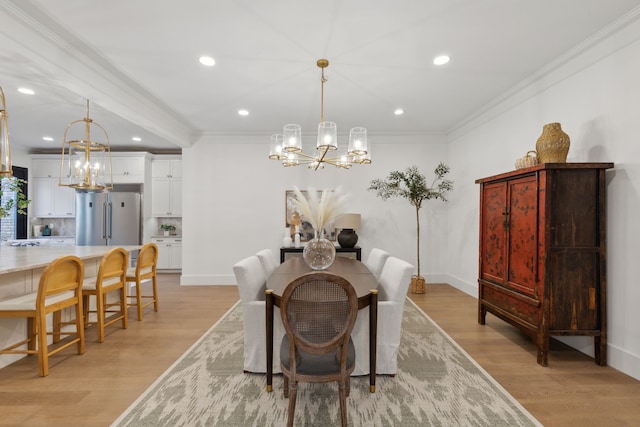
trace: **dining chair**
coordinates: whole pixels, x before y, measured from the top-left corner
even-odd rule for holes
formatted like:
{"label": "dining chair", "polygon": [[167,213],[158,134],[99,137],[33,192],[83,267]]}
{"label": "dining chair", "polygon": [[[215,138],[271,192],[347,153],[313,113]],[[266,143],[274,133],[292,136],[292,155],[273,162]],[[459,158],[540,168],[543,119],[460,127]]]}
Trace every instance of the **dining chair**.
{"label": "dining chair", "polygon": [[[128,307],[133,306],[137,307],[137,317],[140,322],[143,318],[143,308],[153,304],[154,311],[158,312],[158,299],[157,276],[156,272],[158,256],[158,248],[156,244],[152,243],[147,243],[141,248],[137,258],[136,266],[127,269],[126,278],[126,283],[135,283],[135,295],[127,295]],[[142,284],[147,282],[151,282],[150,294],[144,295]],[[143,304],[143,299],[148,300]]]}
{"label": "dining chair", "polygon": [[401,335],[401,329],[404,306],[411,277],[414,271],[414,266],[402,259],[391,256],[385,262],[379,279],[378,296],[378,324],[377,347],[377,359],[376,370],[377,374],[384,374],[395,375],[397,371],[397,358]]}
{"label": "dining chair", "polygon": [[[85,354],[85,341],[84,334],[82,297],[81,292],[84,274],[84,265],[81,259],[75,256],[63,256],[52,261],[44,270],[41,275],[37,292],[5,300],[0,302],[0,317],[9,318],[27,318],[27,339],[0,350],[0,354],[38,354],[39,375],[43,377],[49,374],[49,357],[74,344],[77,344],[77,354]],[[59,320],[51,332],[47,332],[47,315],[51,313],[60,313],[64,308],[74,307],[74,322],[68,322],[76,325],[73,331],[60,329]],[[48,335],[54,335],[54,343],[60,342],[60,335],[71,336],[72,338],[49,350]]]}
{"label": "dining chair", "polygon": [[[97,327],[98,342],[104,342],[106,327],[119,321],[122,323],[122,329],[127,329],[127,308],[126,279],[128,260],[128,253],[122,248],[114,248],[104,255],[100,263],[97,276],[84,279],[82,290],[85,322],[85,327],[95,323]],[[107,297],[114,292],[118,292],[118,301],[110,302]],[[95,310],[90,309],[91,296],[95,296]],[[90,321],[90,313],[96,313],[96,322]],[[118,310],[113,309],[118,306]]]}
{"label": "dining chair", "polygon": [[389,253],[381,249],[377,248],[373,248],[370,252],[365,263],[367,267],[374,275],[378,280],[386,260],[390,256]]}
{"label": "dining chair", "polygon": [[[266,373],[266,322],[265,291],[266,275],[260,260],[255,254],[237,262],[233,267],[234,274],[236,279],[243,311],[244,329],[244,361],[243,366],[244,372]],[[274,342],[279,342],[284,335],[284,328],[278,314],[277,321],[274,315]],[[279,348],[274,347],[273,369],[275,373],[280,373],[279,354]]]}
{"label": "dining chair", "polygon": [[351,332],[355,323],[358,310],[358,304],[356,292],[348,280],[340,276],[324,272],[312,272],[294,279],[285,289],[280,302],[281,316],[286,333],[282,340],[280,356],[284,387],[284,396],[289,398],[287,426],[293,426],[297,394],[298,382],[325,382],[338,381],[338,386],[342,426],[347,426],[347,414],[346,399],[350,390],[350,375],[355,366],[355,348],[351,338]]}
{"label": "dining chair", "polygon": [[270,249],[264,249],[257,252],[256,255],[259,259],[261,263],[265,273],[265,277],[268,278],[271,274],[279,265],[276,261],[273,251]]}

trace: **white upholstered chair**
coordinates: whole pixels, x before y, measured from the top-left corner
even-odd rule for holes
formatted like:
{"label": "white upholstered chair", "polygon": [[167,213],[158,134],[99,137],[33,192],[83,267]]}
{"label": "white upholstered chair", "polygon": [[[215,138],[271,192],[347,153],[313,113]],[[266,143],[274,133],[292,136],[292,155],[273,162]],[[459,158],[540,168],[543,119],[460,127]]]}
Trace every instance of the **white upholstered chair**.
{"label": "white upholstered chair", "polygon": [[270,249],[264,249],[257,252],[256,255],[259,259],[262,265],[263,269],[265,273],[265,277],[268,278],[271,274],[279,265],[277,262],[272,250]]}
{"label": "white upholstered chair", "polygon": [[[266,275],[258,257],[254,255],[241,260],[233,266],[243,310],[244,332],[244,372],[266,373],[266,325],[265,302],[265,291]],[[274,311],[274,343],[279,343],[284,335],[284,329],[277,306]],[[274,345],[273,356],[273,373],[281,373],[279,347]]]}
{"label": "white upholstered chair", "polygon": [[367,267],[373,274],[378,281],[384,265],[386,261],[389,256],[389,253],[381,249],[377,248],[373,248],[370,252],[365,262],[364,263]]}
{"label": "white upholstered chair", "polygon": [[[376,374],[396,375],[397,371],[397,356],[400,343],[401,327],[404,305],[414,266],[407,262],[398,258],[390,256],[386,261],[379,277],[378,299],[377,357]],[[352,336],[356,350],[356,368],[353,375],[364,375],[369,373],[368,345],[369,315],[368,308],[359,311],[355,327]]]}

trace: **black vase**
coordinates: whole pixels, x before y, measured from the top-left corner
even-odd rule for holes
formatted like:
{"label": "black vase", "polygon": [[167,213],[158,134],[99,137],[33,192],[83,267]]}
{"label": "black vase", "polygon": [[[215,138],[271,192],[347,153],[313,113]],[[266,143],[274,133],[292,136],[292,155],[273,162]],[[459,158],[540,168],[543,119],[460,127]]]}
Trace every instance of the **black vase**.
{"label": "black vase", "polygon": [[358,240],[358,237],[354,229],[342,229],[340,233],[338,234],[337,239],[339,243],[342,248],[354,248]]}

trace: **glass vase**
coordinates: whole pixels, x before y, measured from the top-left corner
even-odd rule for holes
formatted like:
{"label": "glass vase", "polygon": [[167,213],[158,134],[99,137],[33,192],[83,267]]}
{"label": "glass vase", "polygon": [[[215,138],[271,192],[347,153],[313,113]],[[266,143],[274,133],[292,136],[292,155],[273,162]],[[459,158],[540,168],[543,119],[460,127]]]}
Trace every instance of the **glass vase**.
{"label": "glass vase", "polygon": [[325,270],[332,264],[335,258],[336,252],[334,244],[329,240],[323,237],[318,237],[316,233],[316,236],[306,244],[303,250],[303,258],[306,264],[313,270]]}

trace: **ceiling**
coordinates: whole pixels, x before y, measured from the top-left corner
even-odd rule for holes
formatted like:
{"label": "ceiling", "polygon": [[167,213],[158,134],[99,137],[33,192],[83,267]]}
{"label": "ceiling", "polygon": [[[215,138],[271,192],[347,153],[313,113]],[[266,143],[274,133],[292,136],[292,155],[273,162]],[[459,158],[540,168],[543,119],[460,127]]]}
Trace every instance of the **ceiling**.
{"label": "ceiling", "polygon": [[[640,0],[400,0],[372,2],[368,0],[328,0],[324,2],[293,0],[193,0],[181,2],[159,0],[0,0],[0,84],[5,92],[12,146],[32,152],[59,151],[67,123],[85,117],[86,99],[90,99],[90,117],[108,131],[112,149],[160,152],[188,147],[204,135],[251,135],[264,140],[266,157],[269,137],[288,123],[301,123],[304,133],[314,133],[320,116],[320,70],[316,65],[317,58],[328,58],[324,103],[325,119],[337,122],[340,134],[355,126],[365,126],[372,135],[448,133],[524,81],[530,80],[621,27],[640,13]],[[200,55],[211,55],[217,65],[208,68],[197,62]],[[444,66],[432,65],[434,56],[448,54],[452,60]],[[35,95],[20,94],[17,87],[33,88]],[[237,115],[240,108],[250,111],[248,116]],[[396,108],[405,110],[402,116],[393,115]],[[42,140],[43,135],[54,137],[53,143]],[[143,139],[133,143],[133,135]]]}

